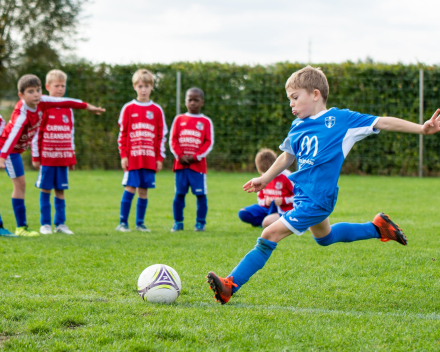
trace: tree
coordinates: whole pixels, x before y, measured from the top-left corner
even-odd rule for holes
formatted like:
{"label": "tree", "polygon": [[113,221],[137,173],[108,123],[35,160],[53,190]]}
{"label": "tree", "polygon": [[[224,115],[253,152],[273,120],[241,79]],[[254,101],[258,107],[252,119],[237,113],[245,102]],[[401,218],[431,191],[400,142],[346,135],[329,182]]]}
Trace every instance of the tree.
{"label": "tree", "polygon": [[52,50],[52,54],[48,57],[54,57],[59,60],[57,52],[62,49],[72,49],[77,33],[76,26],[78,22],[82,7],[88,0],[0,0],[0,73],[5,71],[7,67],[14,64],[14,61],[28,53],[34,53],[39,48],[43,48],[46,54]]}

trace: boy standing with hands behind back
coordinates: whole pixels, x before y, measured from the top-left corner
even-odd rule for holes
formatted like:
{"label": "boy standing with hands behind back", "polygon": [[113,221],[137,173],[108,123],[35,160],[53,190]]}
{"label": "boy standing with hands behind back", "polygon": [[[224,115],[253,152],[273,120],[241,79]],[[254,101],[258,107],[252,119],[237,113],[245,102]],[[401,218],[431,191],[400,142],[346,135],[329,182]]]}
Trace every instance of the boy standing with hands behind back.
{"label": "boy standing with hands behind back", "polygon": [[137,190],[138,194],[136,220],[136,231],[151,232],[144,224],[145,215],[148,203],[147,194],[148,188],[155,188],[155,173],[162,169],[162,162],[165,157],[165,145],[167,129],[164,112],[159,105],[149,99],[154,86],[154,77],[147,69],[140,69],[135,72],[132,79],[133,87],[137,94],[137,98],[124,105],[121,111],[118,123],[120,128],[118,143],[121,160],[121,166],[124,171],[122,184],[125,188],[121,202],[120,215],[120,224],[116,227],[116,231],[129,232],[128,219],[132,201]]}
{"label": "boy standing with hands behind back", "polygon": [[176,192],[173,204],[173,211],[175,223],[171,231],[173,232],[183,230],[183,210],[185,206],[185,197],[190,185],[192,192],[197,198],[197,213],[194,231],[205,231],[206,217],[208,209],[207,204],[207,185],[206,180],[207,168],[206,157],[212,149],[214,142],[214,131],[211,119],[200,113],[201,109],[204,104],[204,92],[200,89],[195,87],[187,90],[186,95],[185,102],[188,112],[182,115],[176,116],[171,127],[170,148],[175,157],[173,168],[175,175],[175,186]]}

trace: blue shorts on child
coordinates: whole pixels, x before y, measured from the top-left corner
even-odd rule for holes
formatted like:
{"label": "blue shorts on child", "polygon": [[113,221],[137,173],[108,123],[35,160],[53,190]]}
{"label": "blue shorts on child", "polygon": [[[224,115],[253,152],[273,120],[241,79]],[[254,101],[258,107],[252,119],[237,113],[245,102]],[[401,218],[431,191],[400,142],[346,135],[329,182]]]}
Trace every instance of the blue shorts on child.
{"label": "blue shorts on child", "polygon": [[24,175],[24,169],[22,159],[20,154],[18,153],[9,154],[5,161],[5,168],[8,175],[11,179],[13,179]]}
{"label": "blue shorts on child", "polygon": [[56,190],[64,190],[68,189],[68,166],[40,166],[40,170],[35,186],[40,189],[49,190],[55,189]]}
{"label": "blue shorts on child", "polygon": [[124,186],[128,186],[136,188],[155,188],[155,171],[150,169],[139,169],[135,170],[125,171],[124,173],[122,184]]}
{"label": "blue shorts on child", "polygon": [[175,171],[175,180],[176,194],[187,194],[190,186],[194,195],[207,195],[207,175],[203,173],[197,172],[188,168],[184,169],[178,170]]}
{"label": "blue shorts on child", "polygon": [[328,218],[331,212],[321,207],[314,202],[306,195],[303,192],[296,184],[294,187],[294,208],[281,216],[281,220],[287,228],[298,236],[304,234],[310,226],[316,225]]}

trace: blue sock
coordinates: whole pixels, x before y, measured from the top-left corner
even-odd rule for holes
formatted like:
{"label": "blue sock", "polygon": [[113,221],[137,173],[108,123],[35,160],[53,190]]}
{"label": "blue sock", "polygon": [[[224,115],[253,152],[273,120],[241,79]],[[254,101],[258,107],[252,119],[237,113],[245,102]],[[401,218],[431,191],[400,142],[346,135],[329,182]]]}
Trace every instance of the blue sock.
{"label": "blue sock", "polygon": [[245,209],[241,209],[238,213],[238,215],[241,221],[251,224],[253,226],[261,226],[262,224],[262,220],[264,220],[260,217],[255,216]]}
{"label": "blue sock", "polygon": [[196,222],[200,223],[204,225],[206,224],[206,218],[208,210],[207,199],[206,195],[197,195],[197,205]]}
{"label": "blue sock", "polygon": [[65,201],[66,200],[55,197],[54,196],[55,209],[54,224],[57,226],[63,224],[65,224],[66,219],[65,210]]}
{"label": "blue sock", "polygon": [[380,237],[375,227],[371,222],[368,222],[363,224],[351,223],[338,223],[331,226],[331,232],[326,236],[322,238],[315,238],[315,240],[319,245],[323,246],[327,246],[334,243],[341,242],[351,242],[360,240],[364,240],[374,238],[380,238]]}
{"label": "blue sock", "polygon": [[17,227],[27,226],[26,215],[26,211],[24,199],[20,199],[12,198],[12,205],[16,219]]}
{"label": "blue sock", "polygon": [[51,225],[51,210],[50,197],[50,193],[46,193],[41,191],[40,194],[40,221],[41,225]]}
{"label": "blue sock", "polygon": [[128,224],[128,219],[130,211],[131,205],[134,195],[134,193],[131,193],[125,190],[123,194],[121,202],[120,217],[120,223],[123,223]]}
{"label": "blue sock", "polygon": [[145,216],[148,203],[148,199],[146,199],[138,198],[137,203],[136,223],[137,226],[143,225],[144,223]]}
{"label": "blue sock", "polygon": [[177,194],[176,192],[175,197],[173,203],[173,213],[175,222],[183,222],[184,218],[183,214],[183,210],[185,206],[185,194]]}
{"label": "blue sock", "polygon": [[0,228],[3,228],[3,222],[0,214]]}
{"label": "blue sock", "polygon": [[234,293],[239,290],[241,286],[247,282],[253,274],[254,274],[263,267],[269,258],[272,252],[276,247],[278,243],[267,240],[263,238],[258,237],[256,246],[249,252],[246,255],[233,270],[227,277],[233,276],[233,282],[238,285],[232,288],[232,292]]}

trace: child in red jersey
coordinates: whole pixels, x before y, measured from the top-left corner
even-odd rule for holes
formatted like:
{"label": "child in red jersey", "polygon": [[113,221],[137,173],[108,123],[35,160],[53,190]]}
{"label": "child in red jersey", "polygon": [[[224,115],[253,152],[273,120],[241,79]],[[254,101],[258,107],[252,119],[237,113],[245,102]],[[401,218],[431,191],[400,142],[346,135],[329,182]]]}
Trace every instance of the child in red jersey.
{"label": "child in red jersey", "polygon": [[34,75],[26,75],[21,77],[18,83],[18,94],[21,100],[17,103],[9,121],[4,130],[0,138],[0,169],[6,169],[7,172],[13,183],[12,203],[17,223],[16,235],[27,237],[32,237],[39,236],[39,233],[28,228],[26,220],[26,212],[24,200],[26,183],[25,182],[23,163],[20,154],[28,148],[41,123],[42,118],[44,111],[53,108],[63,108],[86,109],[92,113],[99,114],[106,110],[75,99],[51,97],[41,94],[41,83],[38,77]]}
{"label": "child in red jersey", "polygon": [[[279,219],[281,215],[293,208],[294,193],[293,190],[293,184],[288,178],[289,172],[286,170],[277,176],[263,189],[257,193],[258,203],[241,209],[238,213],[239,218],[244,222],[249,223],[253,226],[261,226],[264,228],[270,225]],[[275,152],[269,149],[263,148],[256,155],[255,161],[258,172],[262,175],[270,168],[277,158]]]}
{"label": "child in red jersey", "polygon": [[[40,221],[41,225],[40,234],[52,234],[51,221],[51,209],[50,198],[51,190],[54,189],[55,217],[54,215],[55,232],[71,235],[75,234],[65,225],[66,218],[65,211],[65,201],[64,190],[68,189],[68,168],[73,169],[76,162],[74,151],[74,115],[72,109],[68,108],[55,108],[44,111],[42,121],[38,132],[34,137],[32,143],[32,154],[33,166],[40,171],[35,186],[41,189],[40,196]],[[66,90],[67,75],[63,72],[59,70],[51,70],[46,77],[46,89],[51,97],[63,97]]]}
{"label": "child in red jersey", "polygon": [[[3,226],[3,221],[0,215],[0,236],[7,237],[18,237],[17,235],[13,234]],[[5,126],[5,122],[0,114],[0,137],[2,133]]]}
{"label": "child in red jersey", "polygon": [[188,109],[187,113],[176,116],[171,127],[170,148],[175,157],[173,168],[175,175],[175,182],[176,192],[173,204],[173,211],[175,223],[171,231],[173,232],[183,230],[183,210],[185,206],[185,197],[190,185],[193,194],[197,196],[197,213],[194,231],[205,231],[206,218],[207,212],[207,168],[206,157],[212,149],[214,142],[214,131],[211,119],[200,113],[201,108],[204,104],[204,94],[202,90],[198,88],[191,88],[187,90],[185,102]]}
{"label": "child in red jersey", "polygon": [[136,220],[136,230],[144,232],[151,232],[144,224],[144,220],[148,202],[147,193],[147,188],[155,188],[155,173],[162,169],[162,162],[165,157],[165,145],[167,129],[164,112],[159,105],[150,100],[150,95],[154,85],[154,77],[147,69],[139,69],[133,76],[132,80],[134,89],[137,93],[136,99],[124,105],[121,111],[118,123],[120,128],[120,133],[118,139],[119,150],[121,158],[121,165],[124,172],[122,184],[125,188],[121,202],[120,215],[120,224],[116,227],[116,231],[129,232],[128,219],[132,201],[137,190],[138,194]]}

